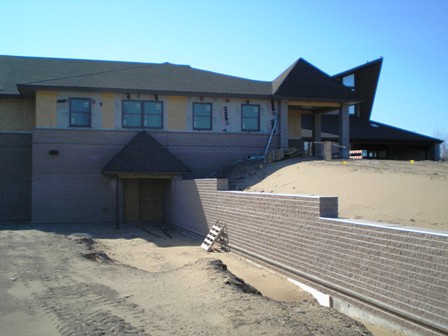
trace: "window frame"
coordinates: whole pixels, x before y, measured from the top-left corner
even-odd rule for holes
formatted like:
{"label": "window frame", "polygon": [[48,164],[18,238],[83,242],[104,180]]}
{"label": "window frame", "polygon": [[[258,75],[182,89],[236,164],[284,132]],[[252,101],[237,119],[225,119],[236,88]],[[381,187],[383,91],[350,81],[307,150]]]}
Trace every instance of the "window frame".
{"label": "window frame", "polygon": [[[146,129],[163,129],[164,121],[164,106],[163,101],[155,100],[142,100],[126,99],[122,101],[122,128]],[[148,126],[144,126],[145,115],[159,115],[152,113],[153,114],[145,113],[145,103],[153,103],[160,104],[161,108],[161,112],[160,114],[161,120],[160,127]],[[138,126],[131,126],[125,125],[125,115],[131,113],[125,113],[125,109],[124,107],[126,102],[139,103],[140,105],[140,111],[139,115],[140,117],[140,121]]]}
{"label": "window frame", "polygon": [[[91,98],[77,97],[72,97],[74,98],[69,98],[69,126],[72,127],[91,127],[92,117],[92,100]],[[88,101],[89,103],[89,111],[87,112],[73,111],[72,108],[72,101],[76,101],[74,100]],[[88,115],[88,123],[86,124],[77,124],[72,122],[72,114],[84,114]]]}
{"label": "window frame", "polygon": [[[260,105],[258,104],[241,104],[241,130],[247,132],[259,132],[260,130],[261,112]],[[242,122],[246,119],[255,119],[254,117],[244,117],[243,112],[244,112],[243,109],[245,106],[256,107],[258,108],[257,114],[258,112],[257,121],[257,129],[249,129],[245,127],[244,126],[244,122]]]}
{"label": "window frame", "polygon": [[[209,131],[213,129],[213,122],[212,124],[213,116],[213,105],[212,103],[202,102],[193,102],[192,109],[192,122],[193,130],[204,131]],[[200,106],[198,105],[203,105],[203,106],[207,105],[210,106],[210,115],[209,117],[205,116],[199,116],[195,115],[195,106]],[[205,117],[209,118],[209,126],[208,128],[200,127],[195,126],[196,117],[207,118]]]}

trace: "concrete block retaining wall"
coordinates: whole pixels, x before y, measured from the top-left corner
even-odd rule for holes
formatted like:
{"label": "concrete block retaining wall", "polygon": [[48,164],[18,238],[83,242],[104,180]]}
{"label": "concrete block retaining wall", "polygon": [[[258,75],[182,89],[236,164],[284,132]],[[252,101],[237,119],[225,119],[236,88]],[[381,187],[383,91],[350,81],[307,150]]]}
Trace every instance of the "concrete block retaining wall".
{"label": "concrete block retaining wall", "polygon": [[204,236],[217,219],[226,223],[230,248],[271,266],[291,277],[314,287],[349,305],[355,305],[416,333],[424,335],[440,335],[448,333],[448,234],[423,232],[418,230],[402,229],[392,225],[380,225],[337,219],[337,198],[268,194],[227,191],[227,180],[206,179],[202,180],[178,180],[173,183],[169,200],[167,221]]}

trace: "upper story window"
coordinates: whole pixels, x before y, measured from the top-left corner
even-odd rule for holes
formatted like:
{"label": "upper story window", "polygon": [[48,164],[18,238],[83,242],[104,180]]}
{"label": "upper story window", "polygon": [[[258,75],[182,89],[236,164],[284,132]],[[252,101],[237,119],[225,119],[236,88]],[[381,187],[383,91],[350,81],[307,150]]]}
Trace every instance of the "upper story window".
{"label": "upper story window", "polygon": [[196,130],[212,130],[212,104],[210,103],[193,103],[193,129]]}
{"label": "upper story window", "polygon": [[124,100],[122,103],[122,123],[123,127],[128,128],[146,128],[159,129],[163,128],[163,102],[157,101],[146,101]]}
{"label": "upper story window", "polygon": [[260,107],[261,106],[257,105],[246,104],[241,106],[241,129],[244,131],[259,131],[260,129]]}
{"label": "upper story window", "polygon": [[90,127],[91,123],[91,99],[85,98],[70,98],[69,100],[70,118],[70,127]]}
{"label": "upper story window", "polygon": [[343,85],[350,89],[354,91],[355,89],[355,75],[353,74],[346,76],[342,78],[342,81]]}

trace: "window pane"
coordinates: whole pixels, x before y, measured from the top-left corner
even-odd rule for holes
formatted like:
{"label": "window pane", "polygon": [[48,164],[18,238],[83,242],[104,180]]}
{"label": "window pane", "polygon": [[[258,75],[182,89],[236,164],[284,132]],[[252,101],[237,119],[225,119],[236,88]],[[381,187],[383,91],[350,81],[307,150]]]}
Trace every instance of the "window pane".
{"label": "window pane", "polygon": [[71,98],[70,101],[70,111],[73,112],[81,112],[90,113],[90,99]]}
{"label": "window pane", "polygon": [[145,114],[149,114],[162,115],[162,102],[144,102],[144,112]]}
{"label": "window pane", "polygon": [[242,108],[242,115],[243,117],[247,117],[258,118],[259,114],[259,106],[255,106],[243,105]]}
{"label": "window pane", "polygon": [[348,109],[349,111],[349,115],[355,115],[356,113],[356,106],[354,105],[350,105]]}
{"label": "window pane", "polygon": [[139,114],[124,114],[123,119],[123,126],[126,127],[141,127],[141,115]]}
{"label": "window pane", "polygon": [[197,129],[207,129],[207,130],[211,129],[211,119],[208,117],[195,117],[194,120],[194,128]]}
{"label": "window pane", "polygon": [[343,85],[344,85],[351,88],[355,87],[355,78],[354,74],[352,74],[342,78]]}
{"label": "window pane", "polygon": [[259,129],[258,118],[243,118],[242,123],[242,129],[245,130],[251,130],[258,131]]}
{"label": "window pane", "polygon": [[155,128],[162,128],[162,116],[160,115],[149,115],[145,114],[144,119],[144,127]]}
{"label": "window pane", "polygon": [[194,103],[193,108],[194,117],[195,116],[211,116],[211,104]]}
{"label": "window pane", "polygon": [[90,113],[73,113],[72,111],[71,116],[71,126],[90,126]]}
{"label": "window pane", "polygon": [[140,114],[141,112],[141,102],[135,101],[123,101],[123,113],[126,114]]}

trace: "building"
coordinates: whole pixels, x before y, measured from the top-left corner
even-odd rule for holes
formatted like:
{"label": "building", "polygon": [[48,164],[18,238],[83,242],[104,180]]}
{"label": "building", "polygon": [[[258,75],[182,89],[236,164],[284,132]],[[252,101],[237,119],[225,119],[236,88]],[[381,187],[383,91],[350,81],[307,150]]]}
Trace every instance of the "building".
{"label": "building", "polygon": [[[284,148],[293,144],[305,147],[306,142],[317,143],[325,139],[336,140],[341,146],[341,157],[348,157],[348,148],[365,145],[361,142],[351,143],[350,131],[356,135],[354,116],[368,122],[379,74],[378,61],[332,77],[300,58],[272,82],[250,80],[196,69],[183,65],[61,59],[7,56],[0,56],[0,220],[44,222],[102,222],[164,219],[163,199],[172,178],[203,177],[233,161],[251,155],[262,155],[269,143],[270,148]],[[437,139],[424,137],[414,139],[417,144],[422,139],[436,147]],[[377,138],[371,150],[380,150],[381,139]],[[434,148],[425,158],[438,159]],[[327,131],[328,117],[337,126]],[[353,75],[354,82],[346,79]]]}

